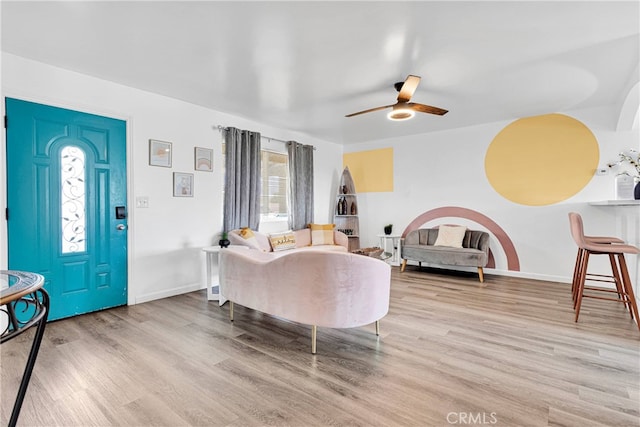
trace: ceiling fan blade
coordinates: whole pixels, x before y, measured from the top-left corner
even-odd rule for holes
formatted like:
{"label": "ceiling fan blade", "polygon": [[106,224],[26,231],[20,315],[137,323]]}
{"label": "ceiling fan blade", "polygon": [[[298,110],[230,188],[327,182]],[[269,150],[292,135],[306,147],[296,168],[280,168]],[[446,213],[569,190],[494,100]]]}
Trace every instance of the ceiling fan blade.
{"label": "ceiling fan blade", "polygon": [[421,79],[419,76],[409,75],[405,81],[402,87],[399,92],[397,99],[400,102],[408,102],[413,95]]}
{"label": "ceiling fan blade", "polygon": [[344,116],[346,117],[350,117],[366,113],[382,110],[388,108],[392,107],[396,104],[390,104],[392,105],[383,106],[370,109],[354,113],[346,115]]}
{"label": "ceiling fan blade", "polygon": [[415,111],[439,115],[443,115],[447,113],[449,111],[447,110],[436,107],[431,106],[417,103],[407,103],[407,107],[408,106]]}

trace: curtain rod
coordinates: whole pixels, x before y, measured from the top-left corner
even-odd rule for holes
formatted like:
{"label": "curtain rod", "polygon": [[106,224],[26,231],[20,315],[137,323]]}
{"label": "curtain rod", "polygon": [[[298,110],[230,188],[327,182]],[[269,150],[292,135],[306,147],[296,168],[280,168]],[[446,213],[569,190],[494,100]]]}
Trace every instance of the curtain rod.
{"label": "curtain rod", "polygon": [[[279,139],[266,136],[265,136],[261,134],[261,138],[264,138],[270,141],[274,141],[281,142],[286,144],[287,143],[291,141],[286,141]],[[222,126],[221,125],[218,125],[213,127],[218,129],[218,131],[227,130],[230,128]],[[315,145],[313,148],[315,152]]]}

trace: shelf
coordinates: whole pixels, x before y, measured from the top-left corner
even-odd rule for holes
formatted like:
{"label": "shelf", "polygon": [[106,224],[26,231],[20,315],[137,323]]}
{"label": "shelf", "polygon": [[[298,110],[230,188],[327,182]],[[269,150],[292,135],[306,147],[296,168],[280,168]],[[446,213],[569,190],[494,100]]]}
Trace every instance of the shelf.
{"label": "shelf", "polygon": [[633,206],[640,205],[640,200],[608,200],[604,201],[599,201],[589,202],[589,205],[598,206]]}
{"label": "shelf", "polygon": [[[348,167],[344,168],[338,189],[338,193],[335,198],[336,202],[336,209],[334,209],[334,216],[335,230],[341,231],[348,237],[348,249],[350,252],[359,248],[360,244],[359,235],[359,207],[357,201],[357,192],[351,175]],[[346,231],[352,234],[348,234],[344,231]],[[342,191],[344,188],[345,192]]]}

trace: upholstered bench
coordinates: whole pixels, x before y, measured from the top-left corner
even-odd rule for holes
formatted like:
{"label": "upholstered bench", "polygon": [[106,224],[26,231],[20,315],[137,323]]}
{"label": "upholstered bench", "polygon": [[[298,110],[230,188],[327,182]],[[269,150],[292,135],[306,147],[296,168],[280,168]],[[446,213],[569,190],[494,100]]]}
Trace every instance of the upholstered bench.
{"label": "upholstered bench", "polygon": [[443,225],[439,227],[422,229],[410,231],[401,241],[400,249],[402,261],[400,272],[404,272],[408,260],[417,261],[421,267],[423,262],[435,266],[454,266],[477,267],[480,282],[484,282],[483,269],[487,264],[489,257],[489,235],[486,231],[473,230],[458,226],[447,226]]}

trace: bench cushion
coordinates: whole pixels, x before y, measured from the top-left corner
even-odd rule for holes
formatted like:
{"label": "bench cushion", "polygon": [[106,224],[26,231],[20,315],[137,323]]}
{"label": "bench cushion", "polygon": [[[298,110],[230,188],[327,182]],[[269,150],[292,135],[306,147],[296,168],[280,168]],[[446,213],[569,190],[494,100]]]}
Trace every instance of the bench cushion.
{"label": "bench cushion", "polygon": [[486,265],[487,259],[485,252],[477,249],[467,248],[455,248],[443,246],[419,245],[402,245],[402,258],[410,260],[429,263],[439,265],[448,265],[469,266],[482,267]]}

